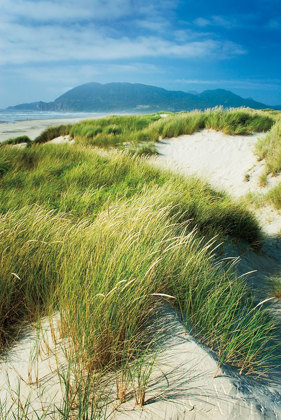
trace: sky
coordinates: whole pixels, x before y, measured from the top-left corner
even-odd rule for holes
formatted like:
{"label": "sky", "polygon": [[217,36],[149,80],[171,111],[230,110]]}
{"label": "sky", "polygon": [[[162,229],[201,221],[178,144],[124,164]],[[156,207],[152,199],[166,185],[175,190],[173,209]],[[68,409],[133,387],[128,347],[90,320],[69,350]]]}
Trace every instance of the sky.
{"label": "sky", "polygon": [[50,102],[71,88],[89,82],[107,83],[112,82],[142,83],[162,87],[166,89],[201,92],[208,89],[226,89],[244,97],[250,97],[269,105],[281,105],[281,0],[275,0],[149,0],[0,0],[0,108],[27,102],[43,101]]}

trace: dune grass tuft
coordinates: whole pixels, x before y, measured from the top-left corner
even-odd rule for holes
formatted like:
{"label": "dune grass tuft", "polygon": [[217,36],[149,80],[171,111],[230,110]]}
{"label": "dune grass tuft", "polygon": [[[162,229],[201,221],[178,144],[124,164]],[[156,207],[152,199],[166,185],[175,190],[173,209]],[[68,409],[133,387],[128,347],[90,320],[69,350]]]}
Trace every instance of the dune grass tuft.
{"label": "dune grass tuft", "polygon": [[30,145],[31,141],[29,137],[24,135],[25,136],[20,136],[13,138],[8,139],[0,143],[0,146],[15,145],[19,144],[26,143],[29,145]]}
{"label": "dune grass tuft", "polygon": [[[267,184],[268,175],[276,176],[280,174],[281,170],[281,113],[276,111],[276,122],[265,138],[259,140],[256,144],[255,148],[255,152],[258,158],[265,161],[265,168],[263,172],[260,176],[259,182],[261,186],[266,186]],[[275,187],[271,188],[270,191],[263,196],[263,200],[273,205],[275,208],[280,209],[281,207],[281,186],[279,182]]]}
{"label": "dune grass tuft", "polygon": [[88,217],[94,219],[105,205],[109,205],[117,199],[128,199],[156,186],[164,189],[158,192],[163,201],[173,201],[181,215],[182,220],[192,219],[192,223],[201,231],[210,234],[219,232],[240,239],[246,240],[254,245],[260,238],[260,229],[254,216],[243,206],[233,201],[226,193],[213,190],[209,185],[196,178],[180,176],[153,166],[138,157],[130,157],[125,153],[114,151],[107,152],[100,150],[61,145],[43,145],[22,150],[18,149],[6,149],[1,153],[0,162],[2,169],[0,180],[0,208],[2,212],[36,203],[50,209],[54,209],[64,212],[70,212],[75,218]]}
{"label": "dune grass tuft", "polygon": [[38,136],[34,140],[33,144],[40,144],[45,143],[55,138],[62,136],[69,135],[72,128],[72,124],[67,124],[65,125],[61,125],[47,128]]}
{"label": "dune grass tuft", "polygon": [[163,206],[157,191],[149,191],[143,195],[135,197],[128,202],[116,202],[113,209],[102,211],[93,223],[84,218],[75,223],[71,217],[33,206],[11,212],[1,217],[1,231],[6,233],[1,238],[1,322],[2,340],[4,332],[19,320],[34,318],[50,309],[60,311],[64,333],[73,340],[77,352],[87,370],[119,369],[128,364],[141,350],[146,348],[149,337],[146,331],[152,320],[155,308],[164,301],[170,302],[180,310],[184,322],[189,326],[202,342],[212,347],[219,357],[219,364],[228,363],[238,366],[241,372],[258,373],[269,368],[273,347],[268,341],[274,338],[274,323],[262,307],[255,309],[245,283],[223,265],[213,264],[212,243],[203,243],[194,230],[190,230],[188,223],[178,223],[178,213],[173,213],[173,204]]}
{"label": "dune grass tuft", "polygon": [[191,134],[205,128],[212,129],[233,135],[242,134],[249,134],[253,132],[263,132],[267,131],[272,127],[274,120],[270,114],[264,116],[264,113],[241,109],[225,110],[220,108],[203,112],[195,111],[191,112],[169,113],[162,119],[160,113],[148,115],[118,116],[110,116],[105,118],[84,120],[73,125],[65,125],[48,128],[39,136],[35,139],[35,143],[41,143],[46,142],[56,137],[69,134],[77,142],[81,144],[91,146],[124,148],[125,145],[130,144],[135,148],[136,146],[145,147],[144,143],[154,143],[158,141],[159,137],[177,137],[184,134]]}

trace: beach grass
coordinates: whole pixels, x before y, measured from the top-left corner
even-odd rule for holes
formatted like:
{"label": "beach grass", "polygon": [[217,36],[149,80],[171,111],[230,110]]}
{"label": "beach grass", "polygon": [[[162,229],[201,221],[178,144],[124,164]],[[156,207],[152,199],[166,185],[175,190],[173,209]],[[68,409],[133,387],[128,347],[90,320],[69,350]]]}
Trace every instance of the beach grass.
{"label": "beach grass", "polygon": [[274,337],[274,324],[267,312],[260,307],[256,309],[245,283],[222,263],[214,265],[215,256],[212,251],[212,243],[203,241],[187,222],[178,223],[178,214],[172,212],[173,204],[164,206],[157,190],[148,192],[129,201],[116,202],[112,210],[105,209],[92,223],[89,219],[74,221],[69,215],[65,215],[36,206],[31,206],[9,212],[1,217],[1,231],[6,233],[1,238],[1,325],[2,339],[9,326],[25,319],[31,321],[40,315],[59,310],[64,334],[72,338],[76,351],[86,368],[91,371],[119,369],[126,365],[143,349],[150,343],[148,328],[152,324],[155,308],[161,304],[169,302],[177,307],[187,328],[191,328],[197,338],[217,352],[220,364],[227,362],[248,373],[259,373],[268,368],[273,347],[268,341]]}
{"label": "beach grass", "polygon": [[[266,137],[261,139],[256,143],[255,148],[255,153],[260,160],[264,160],[265,164],[265,168],[260,176],[259,180],[260,186],[265,187],[268,183],[268,177],[270,176],[277,177],[281,172],[281,113],[276,111],[275,118],[276,118],[276,122],[268,133]],[[267,193],[262,196],[263,202],[266,202],[272,205],[279,210],[281,207],[281,186],[279,182],[277,185],[270,189]]]}
{"label": "beach grass", "polygon": [[31,141],[29,137],[24,135],[25,136],[20,136],[8,139],[0,143],[0,146],[16,145],[20,144],[25,143],[29,145],[30,145]]}
{"label": "beach grass", "polygon": [[4,148],[0,157],[0,208],[2,212],[32,204],[44,205],[49,210],[55,209],[64,212],[70,212],[77,219],[84,217],[89,217],[93,220],[105,206],[110,206],[113,201],[120,199],[129,199],[153,187],[166,188],[170,195],[159,192],[164,204],[168,200],[177,206],[177,211],[181,213],[181,220],[191,220],[192,225],[197,225],[198,229],[206,234],[216,234],[220,233],[247,241],[254,246],[260,239],[260,230],[254,215],[243,206],[233,201],[225,192],[215,191],[205,182],[193,177],[186,178],[161,169],[136,156],[130,157],[125,153],[112,150],[108,152],[101,149],[94,149],[77,146],[61,145],[43,145],[24,149]]}
{"label": "beach grass", "polygon": [[[237,135],[242,134],[246,135],[255,132],[266,132],[271,128],[275,121],[270,114],[266,115],[261,112],[243,109],[224,110],[220,108],[202,112],[196,111],[164,114],[165,118],[161,117],[161,113],[146,115],[118,116],[111,116],[103,118],[84,120],[73,125],[63,125],[56,127],[47,128],[44,132],[35,139],[34,143],[42,143],[63,135],[68,135],[82,145],[103,147],[107,148],[112,147],[128,150],[132,149],[136,150],[139,154],[151,154],[152,144],[165,137],[171,138],[186,134],[192,134],[198,131],[206,128],[224,132],[226,134]],[[146,147],[146,144],[150,144],[148,153],[142,150]]]}
{"label": "beach grass", "polygon": [[38,136],[37,136],[33,142],[33,144],[40,144],[45,143],[55,138],[62,136],[68,135],[73,125],[71,124],[64,124],[66,125],[62,125],[50,127],[46,129]]}

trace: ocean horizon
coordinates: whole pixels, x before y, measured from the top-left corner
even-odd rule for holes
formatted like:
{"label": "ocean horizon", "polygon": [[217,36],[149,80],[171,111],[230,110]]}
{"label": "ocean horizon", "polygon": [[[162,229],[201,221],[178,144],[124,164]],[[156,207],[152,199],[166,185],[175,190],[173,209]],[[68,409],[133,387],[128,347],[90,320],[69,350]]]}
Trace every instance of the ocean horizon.
{"label": "ocean horizon", "polygon": [[84,112],[71,112],[63,111],[59,112],[51,111],[36,111],[20,110],[4,109],[0,109],[0,123],[5,123],[21,121],[30,120],[41,120],[58,119],[85,118],[89,117],[90,118],[97,118],[109,115],[109,113],[100,113],[94,112],[90,113]]}

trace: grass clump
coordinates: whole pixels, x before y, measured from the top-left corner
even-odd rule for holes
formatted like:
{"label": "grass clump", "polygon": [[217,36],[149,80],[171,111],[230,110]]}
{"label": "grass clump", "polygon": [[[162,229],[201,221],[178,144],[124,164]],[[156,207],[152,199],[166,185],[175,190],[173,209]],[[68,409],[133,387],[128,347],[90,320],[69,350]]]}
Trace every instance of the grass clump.
{"label": "grass clump", "polygon": [[[265,138],[260,139],[255,146],[255,153],[259,159],[265,161],[265,168],[259,179],[260,186],[265,187],[268,182],[268,177],[271,173],[272,176],[278,176],[281,172],[281,127],[280,112],[278,112],[276,117],[277,121],[276,122]],[[281,209],[281,185],[279,182],[275,187],[271,188],[268,193],[263,196],[263,200],[273,205],[277,209]]]}
{"label": "grass clump", "polygon": [[[69,134],[77,142],[83,145],[105,147],[113,147],[123,149],[128,149],[127,144],[138,151],[143,148],[145,142],[149,145],[158,141],[159,137],[176,137],[186,134],[191,134],[205,128],[209,128],[229,134],[233,135],[242,134],[248,134],[254,132],[263,132],[269,130],[275,121],[269,116],[259,112],[254,113],[250,110],[232,110],[226,111],[220,108],[206,112],[182,112],[174,114],[168,113],[165,118],[161,118],[161,114],[124,116],[110,116],[105,118],[85,120],[72,125],[53,127],[45,130],[35,141],[35,143],[45,142],[61,135]],[[145,153],[139,152],[139,154],[149,154],[152,152],[147,149]],[[148,147],[152,150],[152,145]]]}
{"label": "grass clump", "polygon": [[244,135],[255,132],[265,132],[269,130],[275,122],[271,117],[262,115],[263,114],[257,113],[248,112],[245,110],[232,110],[228,112],[225,112],[219,109],[208,114],[207,113],[206,128],[211,128],[217,131],[221,131],[229,135]]}
{"label": "grass clump", "polygon": [[38,136],[35,139],[33,143],[36,144],[40,144],[45,143],[55,138],[62,136],[69,135],[71,131],[72,127],[72,124],[67,124],[65,125],[61,125],[47,128]]}
{"label": "grass clump", "polygon": [[134,142],[138,141],[138,137],[143,130],[147,129],[148,126],[161,118],[158,114],[152,114],[154,115],[124,116],[110,116],[105,118],[99,119],[85,120],[74,125],[70,133],[73,138],[79,143],[90,145],[101,146],[106,147],[111,146],[115,147],[123,143]]}
{"label": "grass clump", "polygon": [[157,155],[157,149],[154,143],[146,143],[135,147],[131,146],[128,150],[128,151],[131,155],[144,156],[150,156]]}
{"label": "grass clump", "polygon": [[271,188],[265,195],[263,198],[268,202],[274,206],[277,210],[281,209],[281,183],[278,183],[275,187]]}
{"label": "grass clump", "polygon": [[255,148],[255,152],[260,160],[264,159],[266,163],[266,167],[265,171],[275,176],[281,171],[281,121],[277,121],[268,134],[265,138],[258,141]]}
{"label": "grass clump", "polygon": [[141,194],[147,189],[156,187],[163,188],[163,192],[159,191],[163,203],[173,201],[181,213],[181,221],[191,219],[201,231],[210,234],[216,234],[220,232],[238,239],[242,239],[254,244],[258,242],[260,237],[260,229],[254,216],[243,206],[232,201],[226,193],[213,190],[209,185],[196,178],[180,176],[153,166],[136,156],[130,157],[124,153],[113,151],[94,150],[78,147],[65,147],[65,145],[43,145],[22,150],[18,149],[4,149],[1,154],[2,168],[2,175],[0,179],[0,208],[2,212],[36,203],[50,209],[54,209],[64,212],[70,212],[77,219],[84,217],[89,217],[93,220],[99,213],[104,205],[108,205],[117,199],[129,199],[136,195]]}
{"label": "grass clump", "polygon": [[0,146],[15,145],[25,143],[30,144],[31,142],[30,138],[29,137],[24,135],[25,136],[20,136],[13,138],[8,139],[0,143]]}
{"label": "grass clump", "polygon": [[212,245],[203,243],[194,231],[189,230],[188,224],[177,223],[178,215],[172,211],[173,205],[163,206],[157,191],[150,191],[129,201],[116,203],[113,210],[101,212],[93,224],[86,218],[75,224],[71,218],[33,206],[14,211],[1,217],[1,231],[5,233],[1,242],[1,332],[5,331],[8,325],[17,321],[19,314],[22,320],[46,310],[48,306],[60,311],[64,333],[73,339],[74,346],[88,370],[116,369],[124,366],[148,345],[148,327],[152,321],[155,308],[165,300],[171,301],[180,311],[184,320],[203,343],[207,344],[217,352],[220,364],[227,362],[239,367],[241,372],[258,373],[267,368],[273,347],[268,342],[274,335],[274,325],[268,314],[260,307],[255,309],[245,283],[224,267],[213,264]]}

